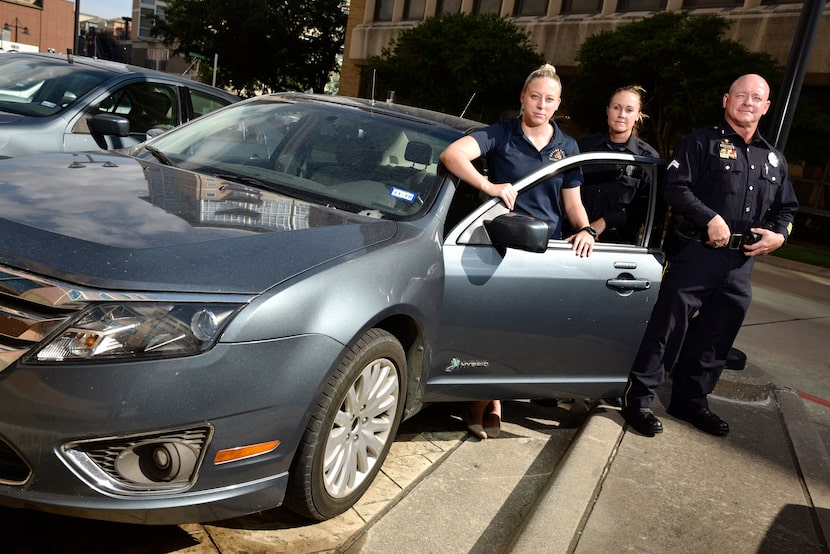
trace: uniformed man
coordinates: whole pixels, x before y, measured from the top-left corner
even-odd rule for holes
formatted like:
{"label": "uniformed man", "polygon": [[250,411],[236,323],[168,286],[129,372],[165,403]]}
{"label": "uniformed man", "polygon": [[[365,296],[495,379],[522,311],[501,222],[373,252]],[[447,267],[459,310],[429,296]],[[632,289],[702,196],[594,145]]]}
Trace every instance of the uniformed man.
{"label": "uniformed man", "polygon": [[719,125],[694,131],[680,142],[667,168],[664,194],[673,218],[663,282],[630,374],[623,400],[622,416],[632,428],[650,437],[664,429],[650,408],[656,387],[664,382],[674,363],[671,400],[667,412],[710,434],[721,436],[729,434],[729,425],[709,409],[707,398],[717,384],[730,348],[739,331],[751,299],[750,275],[756,255],[765,255],[781,247],[789,236],[798,206],[783,155],[758,133],[758,122],[770,107],[768,83],[758,74],[740,76],[723,97],[724,119]]}

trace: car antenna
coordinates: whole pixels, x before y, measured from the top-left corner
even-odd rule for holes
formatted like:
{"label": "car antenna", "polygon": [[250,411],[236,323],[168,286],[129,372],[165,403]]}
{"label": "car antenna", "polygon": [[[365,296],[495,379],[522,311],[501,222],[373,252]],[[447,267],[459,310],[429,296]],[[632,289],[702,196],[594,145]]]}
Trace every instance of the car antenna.
{"label": "car antenna", "polygon": [[371,103],[373,107],[375,104],[375,95],[376,75],[377,69],[373,67],[372,81],[371,98]]}
{"label": "car antenna", "polygon": [[471,104],[476,95],[476,92],[474,92],[465,106],[461,113],[459,117],[464,117],[465,114],[467,110]]}

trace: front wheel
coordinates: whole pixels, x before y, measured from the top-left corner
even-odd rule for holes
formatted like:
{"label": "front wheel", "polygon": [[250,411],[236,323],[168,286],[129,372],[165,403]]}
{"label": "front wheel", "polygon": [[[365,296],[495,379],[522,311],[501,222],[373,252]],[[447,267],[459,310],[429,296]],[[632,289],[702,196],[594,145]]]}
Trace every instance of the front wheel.
{"label": "front wheel", "polygon": [[391,334],[380,329],[372,329],[345,352],[313,411],[291,469],[285,505],[302,516],[317,520],[329,519],[349,509],[369,488],[392,444],[402,415],[405,383],[405,358],[402,346]]}

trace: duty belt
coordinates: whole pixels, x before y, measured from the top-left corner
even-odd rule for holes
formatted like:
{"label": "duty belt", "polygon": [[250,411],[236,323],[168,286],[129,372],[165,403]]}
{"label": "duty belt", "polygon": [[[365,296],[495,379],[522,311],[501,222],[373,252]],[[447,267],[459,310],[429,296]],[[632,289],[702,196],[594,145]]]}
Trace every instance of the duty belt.
{"label": "duty belt", "polygon": [[731,250],[738,250],[742,248],[744,238],[744,234],[732,234],[725,247]]}
{"label": "duty belt", "polygon": [[[723,247],[732,250],[741,250],[744,243],[744,234],[732,234],[729,239],[727,243]],[[707,240],[709,240],[701,236],[699,237],[694,237],[693,240],[706,244]]]}

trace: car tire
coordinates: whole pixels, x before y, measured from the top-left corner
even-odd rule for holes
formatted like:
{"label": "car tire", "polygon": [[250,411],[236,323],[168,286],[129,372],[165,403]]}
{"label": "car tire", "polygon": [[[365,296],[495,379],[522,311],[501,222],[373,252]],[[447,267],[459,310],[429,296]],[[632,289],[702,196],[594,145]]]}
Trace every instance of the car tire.
{"label": "car tire", "polygon": [[350,509],[368,489],[381,466],[393,442],[402,416],[405,393],[406,362],[402,346],[394,336],[382,329],[371,329],[344,353],[336,369],[326,384],[308,423],[290,472],[285,501],[285,506],[303,517],[320,521],[334,517]]}

